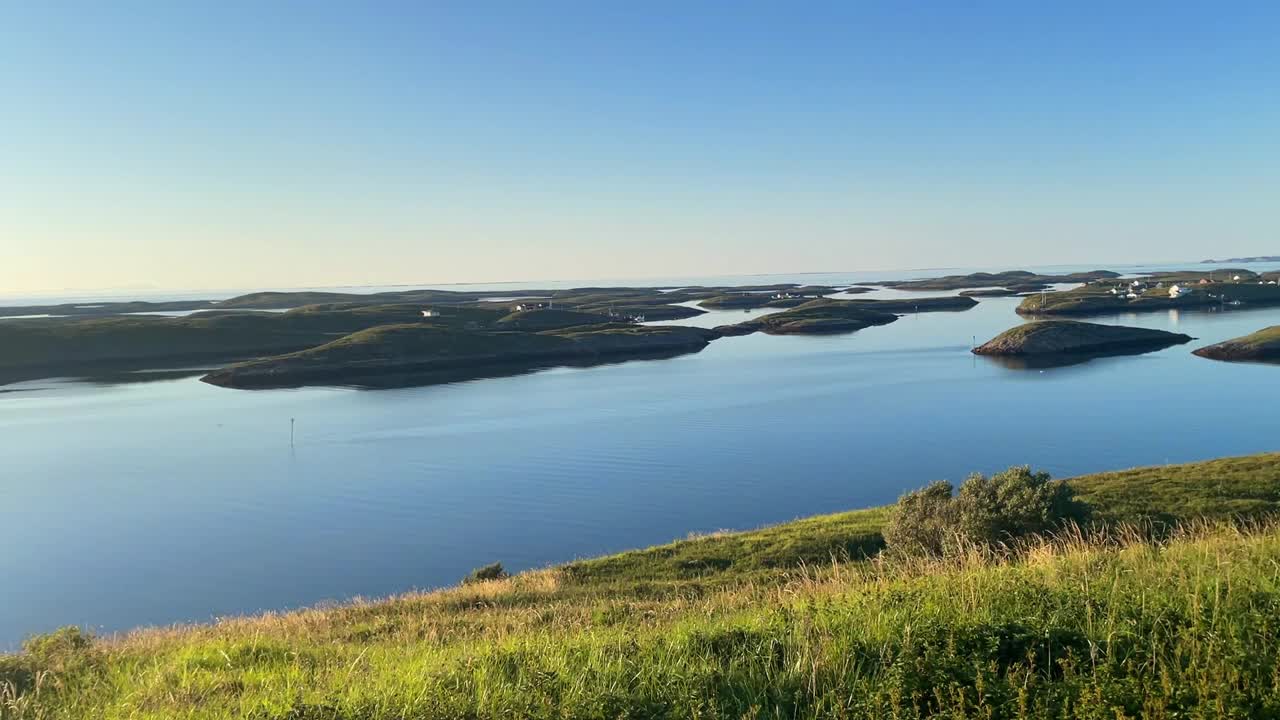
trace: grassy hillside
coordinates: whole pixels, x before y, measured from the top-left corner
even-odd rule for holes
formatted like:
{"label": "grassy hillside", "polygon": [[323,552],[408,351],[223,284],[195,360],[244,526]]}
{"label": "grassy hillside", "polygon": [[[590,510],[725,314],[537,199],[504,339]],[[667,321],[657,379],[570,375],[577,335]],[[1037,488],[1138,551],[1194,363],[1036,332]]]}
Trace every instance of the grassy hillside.
{"label": "grassy hillside", "polygon": [[[1123,532],[1063,538],[1005,556],[976,552],[945,560],[858,560],[876,548],[884,510],[868,510],[808,519],[747,533],[726,533],[427,594],[221,622],[217,625],[143,631],[114,640],[91,641],[71,632],[40,638],[27,654],[0,659],[0,718],[256,718],[262,720],[418,720],[432,718],[739,718],[915,717],[1082,718],[1275,717],[1280,706],[1280,530],[1261,525],[1249,531],[1205,526],[1155,545]],[[1109,519],[1222,517],[1276,510],[1280,501],[1280,454],[1156,468],[1080,477],[1071,483]]]}

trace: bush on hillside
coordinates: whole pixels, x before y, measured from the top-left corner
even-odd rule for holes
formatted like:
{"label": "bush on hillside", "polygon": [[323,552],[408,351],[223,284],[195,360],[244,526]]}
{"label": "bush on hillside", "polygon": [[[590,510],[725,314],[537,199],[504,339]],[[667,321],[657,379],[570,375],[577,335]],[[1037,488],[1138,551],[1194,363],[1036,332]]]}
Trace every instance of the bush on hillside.
{"label": "bush on hillside", "polygon": [[22,644],[23,653],[14,655],[0,655],[0,718],[5,718],[6,703],[35,687],[38,676],[45,672],[66,673],[79,672],[93,661],[93,635],[73,626],[68,626],[46,634],[33,636]]}
{"label": "bush on hillside", "polygon": [[908,554],[944,555],[966,546],[990,546],[1029,535],[1046,533],[1069,523],[1084,521],[1086,514],[1086,507],[1076,499],[1073,491],[1065,482],[1052,480],[1047,472],[1034,472],[1027,466],[1018,466],[988,477],[980,474],[970,475],[956,492],[950,483],[941,481],[902,496],[885,530],[886,541],[892,550]]}
{"label": "bush on hillside", "polygon": [[891,549],[916,554],[941,555],[952,549],[956,541],[957,521],[956,505],[953,496],[954,489],[951,483],[944,481],[937,481],[924,488],[906,493],[901,497],[884,530],[885,539]]}
{"label": "bush on hillside", "polygon": [[470,584],[495,580],[500,580],[509,577],[509,573],[506,571],[501,562],[496,562],[473,570],[463,581],[464,584]]}
{"label": "bush on hillside", "polygon": [[31,637],[23,643],[23,650],[38,662],[45,666],[66,664],[80,657],[93,646],[94,636],[75,626],[66,626],[49,633]]}

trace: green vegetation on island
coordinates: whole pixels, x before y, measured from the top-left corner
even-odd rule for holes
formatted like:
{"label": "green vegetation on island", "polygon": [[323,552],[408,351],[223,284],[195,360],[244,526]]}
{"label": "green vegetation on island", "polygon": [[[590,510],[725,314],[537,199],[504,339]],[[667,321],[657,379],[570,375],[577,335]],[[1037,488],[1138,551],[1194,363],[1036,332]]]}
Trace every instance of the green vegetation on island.
{"label": "green vegetation on island", "polygon": [[898,313],[948,311],[963,311],[975,306],[977,301],[967,297],[951,296],[899,300],[821,299],[808,301],[793,308],[739,323],[717,327],[716,331],[724,336],[744,335],[759,332],[776,335],[801,334],[825,334],[848,333],[874,326],[892,323],[898,319]]}
{"label": "green vegetation on island", "polygon": [[923,291],[957,290],[979,288],[1004,288],[1018,292],[1041,289],[1051,284],[1068,283],[1085,283],[1098,280],[1118,278],[1119,274],[1112,271],[1103,270],[1055,275],[1049,275],[1020,270],[995,273],[982,272],[963,275],[954,275],[925,279],[884,282],[884,286],[902,290]]}
{"label": "green vegetation on island", "polygon": [[[415,305],[329,304],[304,307],[282,313],[261,313],[210,311],[184,317],[122,316],[86,319],[44,319],[0,322],[0,383],[65,374],[93,374],[122,370],[163,368],[184,365],[218,363],[295,351],[327,343],[350,333],[380,325],[424,321],[421,308]],[[499,309],[487,310],[459,307],[441,313],[433,322],[477,326],[495,321],[508,313]]]}
{"label": "green vegetation on island", "polygon": [[1045,320],[1026,323],[1010,329],[971,351],[975,354],[997,356],[1048,356],[1086,354],[1097,356],[1146,352],[1192,341],[1188,335],[1150,329],[1090,323],[1068,320]]}
{"label": "green vegetation on island", "polygon": [[[73,628],[30,639],[21,655],[0,656],[0,719],[17,720],[123,719],[422,720],[465,718],[661,718],[828,717],[1077,718],[1273,717],[1280,712],[1280,530],[1266,522],[1239,523],[1280,509],[1280,455],[1263,455],[1087,476],[1056,483],[1023,469],[968,481],[953,499],[958,527],[988,528],[1008,510],[1019,528],[1041,526],[1035,509],[1050,507],[1064,489],[1086,507],[1094,525],[1045,539],[1015,538],[993,544],[963,543],[938,555],[879,553],[887,524],[900,523],[905,506],[816,517],[745,533],[719,533],[638,551],[508,576],[500,564],[482,568],[460,587],[387,599],[95,638]],[[1196,523],[1201,524],[1153,533],[1152,519]]]}
{"label": "green vegetation on island", "polygon": [[231,365],[203,376],[204,381],[218,386],[247,389],[298,387],[313,385],[354,385],[372,387],[419,385],[521,373],[557,365],[593,365],[620,360],[665,357],[700,351],[717,335],[711,330],[674,326],[653,327],[618,323],[578,326],[535,332],[474,330],[423,323],[376,326],[308,350]]}
{"label": "green vegetation on island", "polygon": [[611,323],[615,320],[607,315],[574,311],[541,308],[537,309],[517,311],[499,319],[496,323],[501,329],[535,331],[552,330],[584,325]]}
{"label": "green vegetation on island", "polygon": [[1133,280],[1094,282],[1072,290],[1028,295],[1017,308],[1017,313],[1025,315],[1092,315],[1122,312],[1146,312],[1173,309],[1195,309],[1280,306],[1280,287],[1251,272],[1242,270],[1224,270],[1211,272],[1179,272],[1159,273]]}
{"label": "green vegetation on island", "polygon": [[752,309],[766,307],[782,308],[793,307],[814,300],[819,296],[782,295],[778,296],[760,293],[738,293],[717,296],[700,301],[698,305],[703,308],[723,310],[732,309]]}
{"label": "green vegetation on island", "polygon": [[1249,362],[1280,362],[1280,326],[1273,326],[1245,336],[1197,349],[1193,353],[1199,356],[1215,360]]}
{"label": "green vegetation on island", "polygon": [[[210,382],[230,386],[279,387],[314,382],[357,385],[374,378],[378,383],[441,382],[467,377],[445,367],[475,363],[474,377],[522,371],[551,364],[590,364],[697,351],[713,338],[750,332],[846,332],[894,320],[892,313],[969,308],[976,302],[967,298],[924,298],[909,301],[811,300],[809,295],[834,291],[823,286],[765,286],[754,293],[781,308],[796,304],[793,315],[775,316],[753,327],[729,327],[725,333],[674,327],[624,331],[606,326],[691,317],[706,312],[687,303],[726,296],[727,288],[589,288],[545,293],[540,299],[481,301],[472,295],[434,291],[411,291],[360,296],[346,293],[254,293],[217,304],[216,308],[181,317],[122,315],[86,318],[41,318],[0,322],[0,384],[59,375],[104,376],[135,371],[245,363],[210,375]],[[535,334],[599,325],[602,333],[578,340]],[[431,305],[414,302],[369,302],[370,298],[443,297],[451,302]],[[484,358],[449,356],[466,335]],[[243,308],[286,306],[300,299],[322,301],[281,312],[256,312]],[[357,362],[334,349],[354,347],[367,356]],[[434,356],[423,343],[433,338],[441,342],[440,357]],[[413,335],[411,354],[398,355],[398,344]],[[369,332],[340,343],[347,336],[394,326],[395,332]],[[322,362],[335,363],[331,372],[321,369]]]}
{"label": "green vegetation on island", "polygon": [[64,317],[93,317],[147,313],[163,313],[188,312],[216,308],[217,304],[205,300],[181,301],[159,302],[133,301],[94,303],[67,303],[44,305],[0,306],[0,318],[22,318],[43,316]]}
{"label": "green vegetation on island", "polygon": [[715,330],[724,336],[743,335],[758,332],[775,335],[847,333],[878,325],[885,325],[896,321],[899,317],[891,312],[870,309],[862,302],[845,300],[814,300],[792,309],[766,315],[740,323],[719,327]]}
{"label": "green vegetation on island", "polygon": [[783,289],[776,292],[758,291],[741,291],[717,295],[701,301],[699,306],[710,309],[751,309],[764,307],[783,308],[792,308],[837,292],[835,288],[825,287],[807,286]]}

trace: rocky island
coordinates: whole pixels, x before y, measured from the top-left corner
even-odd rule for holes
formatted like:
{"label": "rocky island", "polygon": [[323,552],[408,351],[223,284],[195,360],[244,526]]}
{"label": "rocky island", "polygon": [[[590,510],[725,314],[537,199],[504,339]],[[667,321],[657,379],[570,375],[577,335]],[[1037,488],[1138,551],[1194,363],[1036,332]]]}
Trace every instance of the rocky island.
{"label": "rocky island", "polygon": [[1198,356],[1215,360],[1239,362],[1280,362],[1280,326],[1273,326],[1248,335],[1198,349],[1192,352]]}
{"label": "rocky island", "polygon": [[1020,358],[1035,358],[1045,361],[1032,364],[1037,367],[1058,364],[1068,364],[1090,358],[1147,352],[1191,341],[1191,336],[1159,330],[1090,323],[1068,320],[1048,320],[1028,323],[1010,329],[971,351],[977,355]]}

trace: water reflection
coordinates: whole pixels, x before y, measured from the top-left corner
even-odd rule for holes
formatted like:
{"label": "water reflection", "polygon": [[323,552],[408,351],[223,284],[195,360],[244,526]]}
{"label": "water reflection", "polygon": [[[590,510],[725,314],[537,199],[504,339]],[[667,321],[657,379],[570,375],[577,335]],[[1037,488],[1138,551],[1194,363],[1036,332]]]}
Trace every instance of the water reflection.
{"label": "water reflection", "polygon": [[[1039,370],[1079,365],[1105,358],[1112,358],[1150,354],[1165,349],[1167,345],[1163,347],[1150,347],[1138,349],[1119,349],[1103,352],[1052,353],[1028,355],[979,355],[993,364],[1012,370]],[[1170,343],[1173,345],[1182,343]]]}

